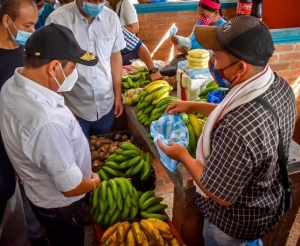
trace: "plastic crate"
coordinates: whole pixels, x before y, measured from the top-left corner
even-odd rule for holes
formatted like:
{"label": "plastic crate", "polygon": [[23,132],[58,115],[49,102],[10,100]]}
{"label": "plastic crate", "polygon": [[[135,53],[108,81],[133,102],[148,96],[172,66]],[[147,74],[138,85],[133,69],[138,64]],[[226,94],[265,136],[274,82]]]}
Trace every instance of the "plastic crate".
{"label": "plastic crate", "polygon": [[[140,174],[139,173],[135,175],[130,178],[131,180],[132,185],[134,186],[137,191],[141,191],[144,192],[150,190],[154,190],[156,187],[156,178],[155,171],[153,167],[151,167],[150,172],[150,174],[147,180],[142,181],[140,178]],[[106,134],[100,135],[95,135],[98,137],[104,137],[113,140],[116,134],[127,135],[129,140],[134,144],[136,145],[132,134],[128,131],[116,131],[118,132],[114,132]]]}
{"label": "plastic crate", "polygon": [[[100,246],[102,245],[101,242],[102,236],[104,232],[104,230],[98,226],[94,220],[93,219],[92,226],[92,227],[94,235],[94,241],[96,246]],[[167,222],[169,225],[172,231],[172,233],[178,240],[181,244],[182,246],[185,245],[178,232],[173,224],[170,220],[167,214],[166,214],[164,210],[162,213],[167,216]]]}

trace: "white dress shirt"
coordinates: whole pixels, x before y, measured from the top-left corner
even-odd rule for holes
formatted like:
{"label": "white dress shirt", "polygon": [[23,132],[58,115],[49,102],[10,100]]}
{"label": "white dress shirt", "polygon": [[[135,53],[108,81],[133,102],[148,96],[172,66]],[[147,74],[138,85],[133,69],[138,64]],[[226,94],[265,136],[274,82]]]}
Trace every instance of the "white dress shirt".
{"label": "white dress shirt", "polygon": [[73,88],[70,92],[64,93],[67,104],[74,113],[81,118],[90,121],[95,121],[99,119],[103,116],[109,113],[114,103],[114,95],[111,71],[110,58],[111,54],[119,51],[126,47],[119,19],[117,15],[111,10],[105,7],[101,13],[89,24],[85,17],[81,15],[76,5],[76,1],[59,8],[50,14],[46,21],[46,26],[50,23],[56,23],[67,27],[72,30],[79,45],[84,49],[98,56],[100,62],[95,66],[89,67],[78,64],[77,67],[79,76],[78,80]]}
{"label": "white dress shirt", "polygon": [[61,192],[69,191],[76,188],[82,181],[82,177],[91,178],[91,157],[87,140],[74,116],[64,103],[64,98],[58,94],[30,80],[18,73],[18,68],[13,76],[3,85],[0,96],[0,124],[2,137],[9,157],[15,170],[23,181],[26,194],[30,201],[37,206],[44,208],[54,208],[66,206],[82,198],[84,195],[73,197],[66,197]]}

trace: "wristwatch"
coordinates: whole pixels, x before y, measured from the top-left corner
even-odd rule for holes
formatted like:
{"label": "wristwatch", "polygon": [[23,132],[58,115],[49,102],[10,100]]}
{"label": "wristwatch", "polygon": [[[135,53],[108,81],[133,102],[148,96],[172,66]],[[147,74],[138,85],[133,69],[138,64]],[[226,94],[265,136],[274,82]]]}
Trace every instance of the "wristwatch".
{"label": "wristwatch", "polygon": [[154,67],[153,68],[149,70],[149,74],[155,73],[158,72],[158,68]]}

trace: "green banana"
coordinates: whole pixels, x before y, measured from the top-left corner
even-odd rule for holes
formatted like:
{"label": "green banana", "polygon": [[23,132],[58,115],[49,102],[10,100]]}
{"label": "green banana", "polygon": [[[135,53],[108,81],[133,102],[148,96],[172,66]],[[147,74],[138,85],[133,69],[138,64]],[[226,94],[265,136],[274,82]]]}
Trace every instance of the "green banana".
{"label": "green banana", "polygon": [[116,174],[117,172],[117,177],[124,177],[124,171],[120,170],[115,170]]}
{"label": "green banana", "polygon": [[119,166],[121,165],[115,162],[110,162],[112,161],[108,162],[105,162],[104,165],[105,166],[115,170],[120,170],[123,169]]}
{"label": "green banana", "polygon": [[144,160],[140,159],[142,160],[136,165],[134,167],[132,170],[131,174],[132,176],[136,174],[142,170],[144,165]]}
{"label": "green banana", "polygon": [[142,116],[144,115],[144,111],[141,110],[136,114],[137,118],[143,117]]}
{"label": "green banana", "polygon": [[124,221],[128,219],[129,214],[131,207],[130,205],[130,207],[125,204],[124,204],[120,217],[120,221]]}
{"label": "green banana", "polygon": [[123,153],[124,156],[131,157],[135,157],[139,155],[140,155],[140,151],[132,150],[125,150]]}
{"label": "green banana", "polygon": [[129,160],[127,168],[128,167],[134,166],[139,163],[142,158],[140,157],[142,156],[137,156],[133,158],[134,159]]}
{"label": "green banana", "polygon": [[200,92],[199,97],[201,97],[207,95],[209,92],[217,90],[228,90],[228,88],[225,88],[217,86],[213,86],[211,87],[207,87],[202,91]]}
{"label": "green banana", "polygon": [[145,212],[150,213],[157,213],[162,211],[168,207],[168,205],[164,204],[159,204],[155,205],[147,209]]}
{"label": "green banana", "polygon": [[131,160],[127,160],[119,164],[119,170],[122,170],[127,168],[128,166],[128,162]]}
{"label": "green banana", "polygon": [[123,202],[122,195],[120,189],[118,189],[117,195],[118,195],[116,200],[118,208],[121,210],[123,209]]}
{"label": "green banana", "polygon": [[140,122],[146,117],[148,117],[148,115],[144,114],[144,111],[143,114],[141,116],[137,117],[138,121]]}
{"label": "green banana", "polygon": [[129,215],[129,219],[132,220],[134,220],[136,217],[138,213],[138,206],[134,206],[132,205],[130,209]]}
{"label": "green banana", "polygon": [[109,183],[109,187],[111,188],[113,196],[115,200],[118,198],[118,188],[116,183],[114,179],[110,179],[108,185]]}
{"label": "green banana", "polygon": [[131,196],[128,194],[125,198],[124,200],[125,204],[127,207],[131,207]]}
{"label": "green banana", "polygon": [[160,107],[156,107],[152,112],[151,115],[152,117],[152,114],[160,113],[163,114],[168,106],[168,104],[166,104]]}
{"label": "green banana", "polygon": [[146,161],[142,160],[143,162],[143,166],[140,173],[140,178],[142,181],[147,180],[150,174],[150,167]]}
{"label": "green banana", "polygon": [[166,104],[168,104],[168,105],[174,102],[179,100],[179,99],[175,97],[169,96],[170,97],[163,98],[157,105],[157,107],[160,107]]}
{"label": "green banana", "polygon": [[132,87],[133,89],[134,85],[130,77],[129,78],[128,76],[126,81],[131,89]]}
{"label": "green banana", "polygon": [[[123,150],[119,148],[117,149],[112,153],[116,153],[116,156],[113,158],[115,158],[120,155],[122,155],[123,151]],[[108,161],[107,159],[106,161]]]}
{"label": "green banana", "polygon": [[117,155],[117,153],[113,152],[114,153],[110,154],[106,160],[107,161],[114,161],[114,159]]}
{"label": "green banana", "polygon": [[148,191],[144,192],[140,197],[139,200],[139,209],[141,209],[142,205],[144,202],[152,197],[154,197],[155,194],[154,191]]}
{"label": "green banana", "polygon": [[98,203],[98,199],[99,195],[98,196],[100,188],[99,186],[98,188],[94,190],[92,198],[92,205],[93,209],[95,209]]}
{"label": "green banana", "polygon": [[141,99],[144,97],[141,97],[139,102],[136,107],[137,110],[141,110],[141,109],[145,108],[145,102]]}
{"label": "green banana", "polygon": [[180,114],[182,118],[184,123],[186,124],[189,120],[188,115],[186,113],[182,113]]}
{"label": "green banana", "polygon": [[191,155],[194,155],[195,153],[197,143],[196,138],[193,127],[192,126],[190,122],[189,122],[187,123],[186,124],[186,125],[188,129],[189,138],[189,142],[188,147],[189,147],[191,151]]}
{"label": "green banana", "polygon": [[129,167],[124,174],[124,177],[127,178],[131,177],[131,174],[133,170],[135,167],[136,166],[131,166],[133,167]]}
{"label": "green banana", "polygon": [[107,210],[108,206],[108,202],[105,200],[101,200],[100,198],[99,204],[100,210],[101,212],[105,212]]}
{"label": "green banana", "polygon": [[157,91],[154,95],[153,99],[155,99],[159,98],[164,94],[167,92],[169,92],[174,88],[172,88],[169,86],[164,86],[164,87]]}
{"label": "green banana", "polygon": [[133,193],[133,187],[129,180],[125,178],[124,179],[124,180],[127,186],[128,190],[128,193],[131,197]]}
{"label": "green banana", "polygon": [[196,136],[196,140],[198,140],[201,134],[202,129],[198,120],[198,119],[195,114],[190,113],[188,114],[189,120],[189,121],[191,124],[194,130],[195,136]]}
{"label": "green banana", "polygon": [[130,159],[130,157],[128,156],[123,155],[119,155],[115,157],[115,161],[117,162],[121,162],[120,163]]}
{"label": "green banana", "polygon": [[114,212],[110,218],[109,223],[108,221],[108,226],[112,226],[118,219],[122,211],[122,210],[117,208]]}
{"label": "green banana", "polygon": [[137,191],[138,195],[138,202],[140,198],[143,193],[142,191]]}
{"label": "green banana", "polygon": [[162,113],[158,112],[159,113],[151,114],[150,120],[153,121],[157,120],[158,119],[162,116]]}
{"label": "green banana", "polygon": [[96,219],[97,224],[99,224],[100,225],[103,219],[105,214],[106,214],[105,211],[103,212],[99,212]]}
{"label": "green banana", "polygon": [[129,89],[130,87],[128,83],[126,82],[122,82],[122,87],[125,89]]}
{"label": "green banana", "polygon": [[213,80],[207,84],[206,87],[207,88],[217,86],[216,82],[214,81],[216,80]]}
{"label": "green banana", "polygon": [[124,150],[134,150],[138,152],[139,151],[141,150],[136,146],[133,144],[129,142],[122,142],[119,147],[120,148]]}
{"label": "green banana", "polygon": [[104,172],[112,176],[116,177],[117,176],[117,172],[115,170],[108,167],[104,165],[101,170],[102,170],[106,171]]}
{"label": "green banana", "polygon": [[150,118],[147,114],[147,116],[143,118],[140,122],[140,123],[144,124],[145,122],[150,120]]}
{"label": "green banana", "polygon": [[148,212],[141,211],[140,214],[142,218],[146,219],[153,218],[158,219],[164,221],[168,220],[167,219],[167,216],[163,215],[164,214],[150,213],[146,213]]}
{"label": "green banana", "polygon": [[107,189],[107,200],[109,208],[110,209],[112,209],[114,206],[114,200],[111,188],[108,186]]}
{"label": "green banana", "polygon": [[107,187],[108,181],[105,180],[101,182],[100,187],[100,191],[99,189],[100,193],[99,191],[100,200],[105,201],[106,201],[107,197]]}
{"label": "green banana", "polygon": [[154,197],[151,197],[143,203],[140,209],[141,211],[145,211],[146,210],[152,206],[159,204],[163,199],[162,197],[152,196]]}
{"label": "green banana", "polygon": [[143,123],[145,125],[143,126],[149,127],[151,125],[152,121],[150,118],[149,120]]}
{"label": "green banana", "polygon": [[103,226],[106,228],[108,225],[109,221],[111,217],[114,213],[117,207],[115,205],[115,209],[114,210],[112,209],[108,209],[108,210],[105,214],[103,220]]}
{"label": "green banana", "polygon": [[108,180],[109,178],[106,172],[102,169],[100,169],[98,173],[102,181],[103,180]]}
{"label": "green banana", "polygon": [[151,104],[151,105],[144,109],[144,114],[148,114],[147,115],[151,114],[151,113],[155,108],[155,106]]}
{"label": "green banana", "polygon": [[156,91],[153,92],[148,94],[144,99],[145,102],[153,101],[154,99],[154,98]]}
{"label": "green banana", "polygon": [[133,194],[131,198],[131,202],[132,206],[137,206],[138,204],[137,198],[135,194]]}
{"label": "green banana", "polygon": [[128,194],[128,190],[127,185],[124,180],[124,178],[116,178],[114,179],[120,189],[123,199],[125,199],[125,198]]}

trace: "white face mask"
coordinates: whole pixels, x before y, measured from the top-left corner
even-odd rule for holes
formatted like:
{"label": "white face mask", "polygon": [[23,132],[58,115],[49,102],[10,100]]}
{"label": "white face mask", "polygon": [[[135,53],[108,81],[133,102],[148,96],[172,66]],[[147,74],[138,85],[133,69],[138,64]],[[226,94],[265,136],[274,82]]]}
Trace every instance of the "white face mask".
{"label": "white face mask", "polygon": [[55,80],[59,87],[60,88],[56,91],[59,92],[64,92],[72,90],[72,89],[78,78],[78,75],[77,68],[74,68],[73,72],[67,77],[66,77],[64,72],[62,68],[60,62],[59,65],[65,78],[65,79],[61,85],[59,83],[56,77],[54,77]]}

